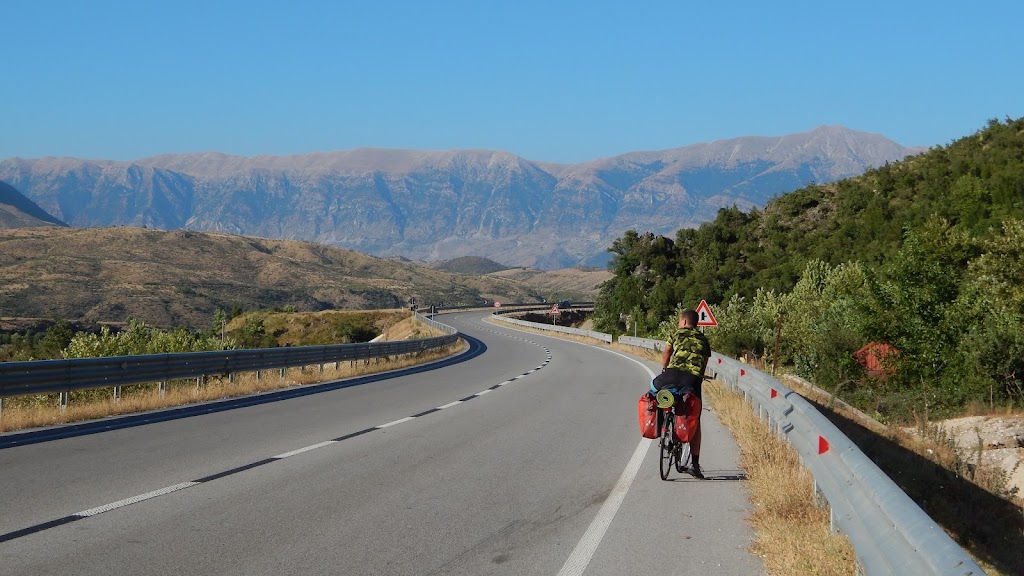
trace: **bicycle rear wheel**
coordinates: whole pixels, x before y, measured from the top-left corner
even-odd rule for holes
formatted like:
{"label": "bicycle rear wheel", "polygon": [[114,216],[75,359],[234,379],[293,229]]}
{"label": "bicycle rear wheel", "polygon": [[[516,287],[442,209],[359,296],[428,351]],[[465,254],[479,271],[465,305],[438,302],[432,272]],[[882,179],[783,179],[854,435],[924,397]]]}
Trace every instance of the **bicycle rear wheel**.
{"label": "bicycle rear wheel", "polygon": [[675,460],[676,471],[680,473],[686,472],[690,465],[691,455],[690,446],[688,442],[678,444],[682,445],[677,448],[678,453]]}
{"label": "bicycle rear wheel", "polygon": [[662,480],[667,480],[669,474],[675,463],[675,454],[673,420],[667,413],[665,418],[660,441],[660,472]]}

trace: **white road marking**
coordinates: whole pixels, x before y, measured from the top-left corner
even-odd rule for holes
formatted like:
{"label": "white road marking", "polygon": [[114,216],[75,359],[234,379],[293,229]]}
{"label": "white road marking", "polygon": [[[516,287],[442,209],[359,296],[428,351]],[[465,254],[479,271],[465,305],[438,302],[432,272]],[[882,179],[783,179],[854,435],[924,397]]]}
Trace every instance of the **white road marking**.
{"label": "white road marking", "polygon": [[338,442],[334,440],[330,440],[298,449],[272,457],[276,459],[281,459],[300,454],[306,452],[332,444]]}
{"label": "white road marking", "polygon": [[401,419],[377,426],[376,428],[383,429],[410,421],[415,418],[411,416],[407,417]]}
{"label": "white road marking", "polygon": [[[581,576],[592,558],[626,495],[653,440],[644,438],[637,447],[619,479],[580,541],[558,573],[558,576]],[[609,349],[570,340],[564,341],[609,352],[640,365],[653,380],[655,373],[640,360]],[[515,327],[505,326],[515,331]]]}
{"label": "white road marking", "polygon": [[129,498],[74,514],[73,516],[84,517],[89,517],[146,500],[160,496],[197,485],[197,482],[185,482],[171,486],[141,495]]}
{"label": "white road marking", "polygon": [[581,576],[592,558],[626,495],[642,463],[652,441],[651,439],[643,439],[636,449],[621,476],[585,533],[559,572],[557,576]]}
{"label": "white road marking", "polygon": [[[143,494],[73,514],[66,518],[78,518],[83,519],[126,506],[195,486],[205,482],[198,482],[188,481]],[[308,446],[274,456],[270,460],[280,460],[340,442],[336,440],[329,440],[320,443]],[[383,429],[410,421],[415,419],[415,416],[409,416],[398,420],[377,426],[372,429]],[[546,366],[547,361],[539,367],[527,373],[501,383],[499,386],[503,386],[528,375]],[[437,408],[437,410],[449,408],[461,404],[465,400],[457,400]],[[525,342],[539,346],[547,353],[548,361],[551,359],[551,353],[549,349],[529,340],[519,339]],[[475,398],[495,390],[492,387],[474,395]]]}

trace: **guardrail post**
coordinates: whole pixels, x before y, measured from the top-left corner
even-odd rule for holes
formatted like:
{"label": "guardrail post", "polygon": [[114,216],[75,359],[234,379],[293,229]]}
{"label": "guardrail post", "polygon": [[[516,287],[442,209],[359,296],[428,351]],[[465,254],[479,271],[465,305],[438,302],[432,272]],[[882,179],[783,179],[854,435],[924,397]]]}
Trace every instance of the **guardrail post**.
{"label": "guardrail post", "polygon": [[160,397],[164,397],[166,395],[167,389],[167,381],[160,381],[158,385],[158,389]]}
{"label": "guardrail post", "polygon": [[285,378],[286,368],[280,368],[279,371],[279,375],[281,379],[284,379]]}
{"label": "guardrail post", "polygon": [[228,380],[229,384],[234,384],[235,379],[234,372],[229,372],[228,376]]}
{"label": "guardrail post", "polygon": [[256,370],[255,373],[255,377],[257,381],[260,381],[261,377],[261,370]]}
{"label": "guardrail post", "polygon": [[69,391],[61,391],[58,396],[58,401],[59,408],[62,412],[67,409],[69,401]]}
{"label": "guardrail post", "polygon": [[820,507],[828,504],[827,500],[823,492],[820,488],[816,479],[814,479],[812,487],[812,497],[815,504]]}
{"label": "guardrail post", "polygon": [[206,377],[205,375],[202,375],[196,378],[197,386],[197,390],[201,390],[204,386],[205,385]]}
{"label": "guardrail post", "polygon": [[114,386],[113,389],[113,400],[115,403],[120,402],[120,401],[122,397],[121,391],[122,392],[121,386]]}

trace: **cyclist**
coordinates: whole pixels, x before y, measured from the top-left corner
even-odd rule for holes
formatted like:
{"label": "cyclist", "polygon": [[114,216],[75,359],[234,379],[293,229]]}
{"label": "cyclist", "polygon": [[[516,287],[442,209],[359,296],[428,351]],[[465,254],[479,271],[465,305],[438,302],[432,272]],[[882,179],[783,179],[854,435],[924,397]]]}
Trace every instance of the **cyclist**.
{"label": "cyclist", "polygon": [[[669,337],[662,354],[662,373],[653,380],[652,387],[657,390],[670,389],[676,397],[681,399],[686,392],[692,393],[700,399],[704,372],[711,354],[710,345],[705,335],[697,329],[698,315],[694,309],[686,309],[680,313],[677,330]],[[701,443],[701,428],[698,414],[697,426],[690,440],[692,459],[691,475],[700,479],[704,478],[699,462]]]}

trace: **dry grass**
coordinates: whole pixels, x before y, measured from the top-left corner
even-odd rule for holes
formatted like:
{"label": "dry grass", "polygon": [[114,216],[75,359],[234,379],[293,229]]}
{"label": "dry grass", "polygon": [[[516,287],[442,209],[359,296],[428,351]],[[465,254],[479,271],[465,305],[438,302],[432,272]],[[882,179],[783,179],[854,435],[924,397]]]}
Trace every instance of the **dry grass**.
{"label": "dry grass", "polygon": [[241,306],[248,310],[292,306],[297,310],[342,309],[371,309],[401,306],[413,299],[419,302],[472,303],[483,297],[508,302],[531,301],[536,289],[511,279],[451,274],[424,267],[312,243],[186,231],[162,231],[128,227],[100,228],[40,228],[0,229],[0,306],[5,316],[63,318],[73,321],[125,321],[133,317],[153,326],[183,326],[198,330],[209,327],[214,310]]}
{"label": "dry grass", "polygon": [[[1024,499],[1019,495],[1006,495],[1006,475],[999,467],[982,462],[980,445],[974,458],[965,458],[955,449],[955,443],[944,428],[923,421],[918,423],[915,434],[894,426],[882,426],[862,414],[792,381],[786,380],[791,386],[810,401],[862,450],[887,475],[978,562],[989,575],[1024,575]],[[1004,408],[999,413],[1011,415],[1016,412]]]}
{"label": "dry grass", "polygon": [[59,410],[56,395],[5,399],[0,419],[0,432],[5,432],[95,419],[236,397],[383,372],[420,364],[454,355],[466,346],[461,339],[456,346],[379,361],[328,364],[320,366],[287,369],[282,377],[279,370],[263,371],[258,379],[256,373],[238,374],[232,381],[225,377],[210,377],[200,388],[194,380],[171,382],[164,396],[160,394],[156,384],[125,387],[120,401],[114,401],[108,388],[101,395],[94,393],[79,401],[74,397],[66,410]]}
{"label": "dry grass", "polygon": [[830,532],[829,509],[815,504],[812,475],[801,464],[798,454],[783,440],[773,435],[740,396],[730,391],[716,381],[705,385],[704,393],[723,424],[731,430],[741,449],[741,465],[748,475],[748,484],[755,510],[749,519],[756,533],[753,552],[762,557],[767,574],[789,575],[793,574],[848,575],[856,573],[856,558],[846,536]]}
{"label": "dry grass", "polygon": [[613,275],[609,270],[585,269],[576,268],[550,271],[516,268],[492,273],[486,275],[492,278],[503,278],[534,287],[552,301],[556,300],[556,295],[574,300],[593,300],[597,297],[601,284],[610,279]]}

